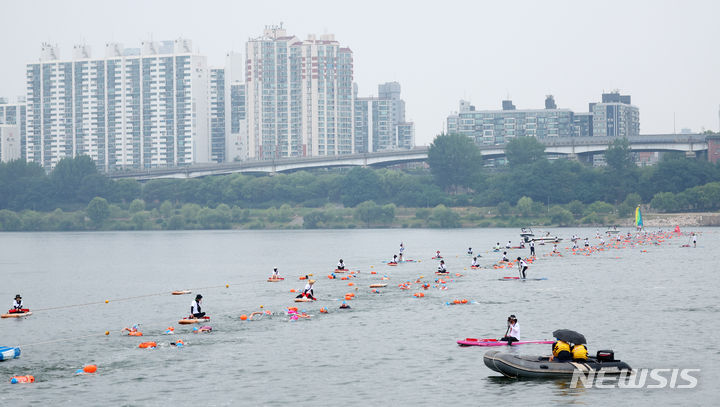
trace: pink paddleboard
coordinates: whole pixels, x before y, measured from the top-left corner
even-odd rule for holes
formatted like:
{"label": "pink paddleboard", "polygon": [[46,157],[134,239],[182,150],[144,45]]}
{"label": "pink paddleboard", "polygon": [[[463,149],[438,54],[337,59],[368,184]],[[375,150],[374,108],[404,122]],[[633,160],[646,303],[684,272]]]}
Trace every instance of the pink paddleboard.
{"label": "pink paddleboard", "polygon": [[[485,339],[467,338],[464,340],[457,340],[458,345],[463,346],[507,346],[507,342],[494,339]],[[551,344],[555,341],[541,340],[533,340],[531,341],[517,341],[512,343],[512,346],[518,345],[529,344]]]}

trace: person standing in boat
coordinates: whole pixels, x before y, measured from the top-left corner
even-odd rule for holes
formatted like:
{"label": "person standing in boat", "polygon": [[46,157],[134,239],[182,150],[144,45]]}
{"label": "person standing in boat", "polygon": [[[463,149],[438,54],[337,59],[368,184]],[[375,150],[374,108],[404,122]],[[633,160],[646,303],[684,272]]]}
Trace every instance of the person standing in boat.
{"label": "person standing in boat", "polygon": [[20,313],[24,312],[23,309],[22,297],[18,294],[17,294],[14,299],[13,304],[11,310],[12,313]]}
{"label": "person standing in boat", "polygon": [[516,342],[520,340],[520,329],[515,315],[510,315],[507,321],[508,327],[506,331],[506,335],[499,340],[503,341],[507,341],[508,345],[512,345],[512,342]]}
{"label": "person standing in boat", "polygon": [[198,294],[195,299],[191,304],[191,316],[195,318],[202,318],[204,317],[206,313],[201,311],[201,304],[200,306],[203,296],[200,294]]}
{"label": "person standing in boat", "polygon": [[343,261],[343,259],[340,259],[338,264],[337,266],[337,270],[345,270],[345,265]]}
{"label": "person standing in boat", "polygon": [[534,257],[535,255],[535,246],[534,241],[530,241],[529,245],[530,249],[530,253],[531,257]]}
{"label": "person standing in boat", "polygon": [[524,279],[526,278],[526,272],[529,266],[528,266],[527,262],[520,257],[517,258],[518,269],[520,273],[521,278]]}

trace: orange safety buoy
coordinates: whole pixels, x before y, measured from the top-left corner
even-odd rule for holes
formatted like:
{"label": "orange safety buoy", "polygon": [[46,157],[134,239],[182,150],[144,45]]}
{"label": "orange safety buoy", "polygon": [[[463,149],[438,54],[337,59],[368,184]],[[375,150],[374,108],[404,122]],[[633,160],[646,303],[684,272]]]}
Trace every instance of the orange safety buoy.
{"label": "orange safety buoy", "polygon": [[248,318],[246,314],[242,314],[240,317],[241,320],[244,321],[248,319]]}
{"label": "orange safety buoy", "polygon": [[138,347],[141,348],[148,348],[148,349],[157,347],[157,343],[153,341],[148,341],[150,342],[146,342],[140,343]]}
{"label": "orange safety buoy", "polygon": [[128,331],[128,336],[143,336],[143,333],[138,331],[130,331],[129,333]]}
{"label": "orange safety buoy", "polygon": [[95,373],[97,370],[97,365],[91,364],[92,365],[87,365],[83,367],[83,372],[88,373]]}

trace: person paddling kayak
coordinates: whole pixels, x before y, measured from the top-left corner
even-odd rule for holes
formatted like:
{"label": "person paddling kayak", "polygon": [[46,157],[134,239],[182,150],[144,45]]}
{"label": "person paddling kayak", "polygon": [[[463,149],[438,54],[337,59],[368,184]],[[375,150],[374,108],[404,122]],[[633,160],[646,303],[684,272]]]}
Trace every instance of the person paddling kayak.
{"label": "person paddling kayak", "polygon": [[201,294],[198,294],[195,299],[191,304],[191,317],[196,318],[204,318],[206,313],[201,311],[201,307],[200,304],[203,298]]}
{"label": "person paddling kayak", "polygon": [[520,329],[517,320],[516,316],[513,314],[508,317],[507,323],[508,325],[505,336],[500,340],[504,341],[508,341],[508,345],[512,345],[512,342],[516,342],[519,341],[520,335]]}
{"label": "person paddling kayak", "polygon": [[317,300],[314,296],[313,285],[314,287],[315,280],[309,280],[304,289],[302,293],[295,298],[308,298],[312,300]]}
{"label": "person paddling kayak", "polygon": [[23,308],[22,297],[18,294],[17,294],[14,299],[12,307],[10,311],[10,313],[24,313]]}

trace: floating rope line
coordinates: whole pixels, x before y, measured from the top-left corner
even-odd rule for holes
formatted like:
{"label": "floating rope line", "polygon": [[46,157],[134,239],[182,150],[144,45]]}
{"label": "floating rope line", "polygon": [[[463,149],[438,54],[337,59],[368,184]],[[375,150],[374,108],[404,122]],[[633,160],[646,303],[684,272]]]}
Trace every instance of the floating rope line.
{"label": "floating rope line", "polygon": [[[97,301],[85,303],[51,307],[41,308],[32,309],[33,312],[54,310],[61,309],[71,308],[105,304],[112,302],[119,302],[155,296],[163,296],[171,293],[166,291],[165,292],[146,294],[135,296],[112,299],[108,299],[103,301]],[[229,288],[230,284],[223,284],[225,285],[203,287],[193,288],[188,289],[190,290],[199,290],[219,288]]]}

